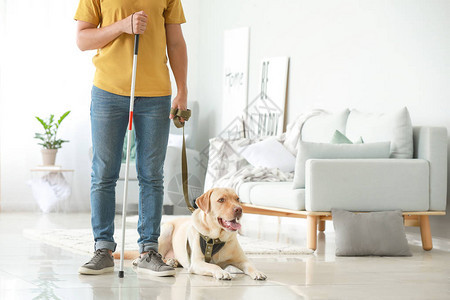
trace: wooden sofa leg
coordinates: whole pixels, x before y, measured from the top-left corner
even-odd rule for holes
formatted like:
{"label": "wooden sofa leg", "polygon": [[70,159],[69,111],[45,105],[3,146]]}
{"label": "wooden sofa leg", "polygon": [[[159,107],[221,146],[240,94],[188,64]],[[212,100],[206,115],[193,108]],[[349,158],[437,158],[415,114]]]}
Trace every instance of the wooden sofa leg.
{"label": "wooden sofa leg", "polygon": [[324,232],[326,227],[326,223],[325,222],[327,221],[323,220],[319,220],[318,229],[320,232]]}
{"label": "wooden sofa leg", "polygon": [[307,246],[309,249],[316,250],[317,244],[317,216],[313,216],[309,215],[307,217]]}
{"label": "wooden sofa leg", "polygon": [[427,251],[431,250],[433,247],[432,242],[432,238],[430,224],[428,215],[420,215],[419,218],[420,227],[422,243],[423,249]]}

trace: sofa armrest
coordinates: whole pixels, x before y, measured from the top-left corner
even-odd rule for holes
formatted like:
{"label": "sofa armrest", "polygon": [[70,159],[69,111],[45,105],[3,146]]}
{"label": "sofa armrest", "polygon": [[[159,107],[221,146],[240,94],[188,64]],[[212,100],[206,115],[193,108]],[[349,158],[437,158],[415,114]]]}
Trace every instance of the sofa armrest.
{"label": "sofa armrest", "polygon": [[414,147],[414,157],[427,160],[430,165],[430,210],[437,210],[442,211],[446,210],[447,196],[447,146],[448,142],[447,129],[444,127],[414,127],[413,131]]}
{"label": "sofa armrest", "polygon": [[429,166],[428,161],[420,159],[311,159],[306,162],[305,207],[307,211],[330,211],[332,207],[356,211],[375,211],[399,209],[405,211],[429,211]]}

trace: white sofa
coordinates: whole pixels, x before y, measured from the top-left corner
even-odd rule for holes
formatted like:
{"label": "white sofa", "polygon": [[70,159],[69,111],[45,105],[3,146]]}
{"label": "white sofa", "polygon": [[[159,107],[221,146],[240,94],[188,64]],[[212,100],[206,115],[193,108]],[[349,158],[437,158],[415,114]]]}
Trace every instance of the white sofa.
{"label": "white sofa", "polygon": [[[447,196],[447,129],[442,127],[413,127],[405,123],[410,127],[413,149],[412,158],[360,159],[308,159],[304,167],[305,177],[305,188],[293,188],[293,182],[247,182],[240,185],[238,193],[244,204],[244,212],[249,213],[306,218],[308,223],[307,238],[307,247],[316,250],[317,224],[321,232],[325,229],[325,220],[332,220],[331,209],[338,208],[358,212],[393,210],[398,209],[402,210],[406,226],[421,226],[423,249],[428,250],[432,249],[431,234],[429,223],[429,215],[445,215]],[[348,110],[337,118],[330,117],[327,123],[309,119],[303,126],[303,140],[312,138],[317,142],[329,141],[330,132],[336,129],[349,133],[353,130],[349,126],[361,127],[361,124],[350,124],[351,114]],[[295,173],[301,172],[300,167],[297,163]]]}

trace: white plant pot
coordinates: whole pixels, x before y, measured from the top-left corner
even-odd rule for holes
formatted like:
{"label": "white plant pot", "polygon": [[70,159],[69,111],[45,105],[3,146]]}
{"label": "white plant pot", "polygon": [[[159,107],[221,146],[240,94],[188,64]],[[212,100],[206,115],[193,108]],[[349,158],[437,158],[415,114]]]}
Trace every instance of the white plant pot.
{"label": "white plant pot", "polygon": [[55,165],[56,154],[57,154],[58,149],[43,149],[41,150],[43,161],[43,165],[46,166],[51,166]]}

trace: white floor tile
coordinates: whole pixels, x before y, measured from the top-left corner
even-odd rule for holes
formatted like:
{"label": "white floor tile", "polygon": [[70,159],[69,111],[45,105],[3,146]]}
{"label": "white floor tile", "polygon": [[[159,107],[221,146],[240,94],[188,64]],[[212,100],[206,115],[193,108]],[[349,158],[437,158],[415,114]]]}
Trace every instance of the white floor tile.
{"label": "white floor tile", "polygon": [[[69,251],[26,238],[21,234],[24,228],[90,228],[90,218],[89,214],[60,214],[0,213],[0,234],[2,238],[2,247],[0,247],[0,299],[149,299],[259,299],[281,300],[290,299],[450,299],[450,256],[449,241],[444,239],[433,240],[435,248],[431,251],[423,251],[420,245],[420,234],[407,234],[413,257],[335,257],[334,231],[328,222],[326,232],[319,234],[318,248],[314,255],[290,256],[254,256],[250,257],[258,268],[269,276],[265,282],[255,281],[242,273],[234,273],[232,281],[219,281],[208,277],[190,274],[185,269],[178,269],[176,277],[160,278],[136,274],[128,260],[125,264],[125,279],[119,279],[117,275],[119,261],[116,261],[116,269],[114,273],[97,276],[78,275],[77,271],[79,266],[89,260],[88,256],[75,254]],[[244,231],[249,235],[266,239],[296,244],[302,246],[306,244],[306,222],[302,220],[259,219],[255,216],[247,218],[246,226],[260,224]],[[117,224],[120,229],[120,217]]]}

